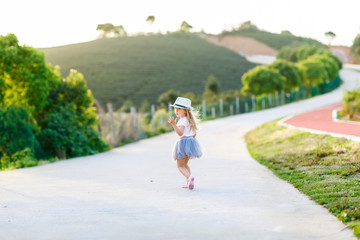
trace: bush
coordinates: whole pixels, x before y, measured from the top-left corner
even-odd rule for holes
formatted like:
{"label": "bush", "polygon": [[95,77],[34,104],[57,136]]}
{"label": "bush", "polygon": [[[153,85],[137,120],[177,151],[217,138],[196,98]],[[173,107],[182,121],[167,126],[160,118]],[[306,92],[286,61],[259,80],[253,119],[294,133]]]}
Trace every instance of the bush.
{"label": "bush", "polygon": [[317,59],[313,59],[309,58],[310,59],[304,60],[299,62],[299,67],[302,71],[304,76],[304,85],[307,86],[314,86],[318,84],[326,82],[329,79],[328,74],[325,68],[324,64]]}
{"label": "bush", "polygon": [[19,106],[11,106],[6,108],[2,105],[0,108],[0,158],[5,154],[9,156],[13,154],[26,148],[30,148],[32,153],[39,157],[43,157],[43,152],[37,139],[36,134],[39,131],[30,115],[28,108],[23,107]]}
{"label": "bush", "polygon": [[275,69],[286,79],[285,84],[285,90],[290,91],[295,87],[301,86],[302,82],[302,75],[298,72],[300,72],[296,65],[288,61],[282,60],[280,59],[269,65],[269,67]]}
{"label": "bush", "polygon": [[276,70],[266,66],[258,66],[248,72],[243,76],[242,81],[244,85],[242,89],[242,93],[248,93],[256,95],[259,95],[267,93],[272,93],[276,91],[281,91],[284,87],[286,80],[282,75]]}
{"label": "bush", "polygon": [[342,98],[343,104],[342,113],[347,119],[354,120],[359,120],[360,118],[360,89],[355,89],[357,90],[349,91],[345,92],[343,95],[343,100]]}
{"label": "bush", "polygon": [[3,155],[0,160],[0,169],[3,170],[20,168],[36,166],[37,165],[37,161],[33,155],[33,153],[31,149],[30,148],[26,148],[13,154],[10,157],[6,154]]}

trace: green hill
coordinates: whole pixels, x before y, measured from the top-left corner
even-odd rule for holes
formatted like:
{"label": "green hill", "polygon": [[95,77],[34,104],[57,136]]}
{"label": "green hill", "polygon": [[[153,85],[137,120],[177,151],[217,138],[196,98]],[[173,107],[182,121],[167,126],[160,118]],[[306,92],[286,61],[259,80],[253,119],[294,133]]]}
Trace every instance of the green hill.
{"label": "green hill", "polygon": [[280,33],[282,34],[273,33],[261,30],[247,29],[240,29],[242,30],[237,30],[229,32],[223,32],[222,35],[237,35],[245,37],[253,38],[259,41],[264,43],[270,47],[275,48],[273,49],[279,50],[283,47],[287,46],[292,47],[297,47],[303,45],[314,45],[327,47],[325,45],[315,39],[297,36],[290,33]]}
{"label": "green hill", "polygon": [[48,61],[54,65],[60,65],[63,76],[67,76],[71,67],[83,73],[94,96],[103,106],[108,102],[112,102],[116,108],[120,107],[125,100],[132,100],[138,107],[144,99],[148,99],[151,103],[157,103],[157,99],[160,94],[172,88],[182,93],[191,92],[198,94],[203,92],[205,83],[209,75],[214,74],[221,82],[222,90],[235,89],[241,89],[241,76],[256,65],[248,62],[242,57],[228,49],[211,44],[194,34],[182,34],[178,34],[143,36],[102,39],[89,42],[64,46],[42,49],[46,56]]}

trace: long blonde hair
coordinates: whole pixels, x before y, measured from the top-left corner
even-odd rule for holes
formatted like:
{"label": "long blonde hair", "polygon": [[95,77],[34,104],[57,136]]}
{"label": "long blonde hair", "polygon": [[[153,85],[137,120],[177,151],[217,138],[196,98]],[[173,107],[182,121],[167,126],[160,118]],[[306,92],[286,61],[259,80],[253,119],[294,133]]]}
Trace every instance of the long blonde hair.
{"label": "long blonde hair", "polygon": [[187,120],[189,121],[190,128],[195,132],[197,132],[199,129],[197,125],[199,122],[199,112],[197,110],[185,109],[186,113]]}

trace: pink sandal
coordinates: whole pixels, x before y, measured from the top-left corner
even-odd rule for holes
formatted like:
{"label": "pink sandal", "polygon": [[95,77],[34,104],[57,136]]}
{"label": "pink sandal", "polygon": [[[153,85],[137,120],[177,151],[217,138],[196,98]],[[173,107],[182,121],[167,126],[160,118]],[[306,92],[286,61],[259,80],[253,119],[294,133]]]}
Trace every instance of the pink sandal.
{"label": "pink sandal", "polygon": [[193,190],[194,188],[194,177],[190,176],[189,179],[189,185],[188,186],[189,190]]}

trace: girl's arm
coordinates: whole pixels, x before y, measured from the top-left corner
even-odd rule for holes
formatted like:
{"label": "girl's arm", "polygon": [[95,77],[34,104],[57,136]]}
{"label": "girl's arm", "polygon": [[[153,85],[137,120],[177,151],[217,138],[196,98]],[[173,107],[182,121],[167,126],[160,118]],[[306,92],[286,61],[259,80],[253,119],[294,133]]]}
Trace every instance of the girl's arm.
{"label": "girl's arm", "polygon": [[185,128],[185,126],[179,125],[181,126],[177,126],[174,118],[172,117],[170,117],[168,121],[168,123],[170,123],[176,132],[179,136],[182,136]]}

